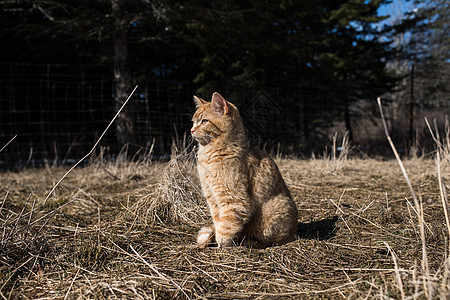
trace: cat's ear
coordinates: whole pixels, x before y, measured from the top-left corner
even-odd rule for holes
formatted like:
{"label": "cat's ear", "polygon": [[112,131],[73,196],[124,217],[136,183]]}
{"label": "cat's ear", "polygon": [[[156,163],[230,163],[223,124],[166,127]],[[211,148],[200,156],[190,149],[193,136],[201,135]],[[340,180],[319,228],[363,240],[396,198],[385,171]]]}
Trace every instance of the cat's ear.
{"label": "cat's ear", "polygon": [[215,113],[220,117],[228,113],[229,109],[227,102],[219,93],[215,92],[212,96],[211,104]]}
{"label": "cat's ear", "polygon": [[204,100],[203,99],[198,97],[194,95],[193,98],[195,104],[197,109],[202,105],[208,102]]}

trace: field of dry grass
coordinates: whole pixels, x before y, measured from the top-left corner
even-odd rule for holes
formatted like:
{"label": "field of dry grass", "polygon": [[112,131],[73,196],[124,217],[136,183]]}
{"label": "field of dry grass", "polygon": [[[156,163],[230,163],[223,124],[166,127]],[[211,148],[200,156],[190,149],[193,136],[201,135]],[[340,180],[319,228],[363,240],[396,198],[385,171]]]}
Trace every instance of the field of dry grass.
{"label": "field of dry grass", "polygon": [[[230,249],[197,249],[194,244],[196,232],[209,217],[205,202],[200,193],[192,158],[188,155],[179,155],[167,163],[93,162],[89,166],[76,168],[61,183],[44,204],[47,194],[68,169],[46,168],[0,173],[0,297],[4,299],[39,299],[112,298],[153,299],[186,298],[194,299],[287,298],[417,299],[450,296],[449,230],[446,219],[436,164],[434,159],[414,159],[403,161],[419,202],[419,207],[415,206],[411,193],[396,160],[350,159],[345,161],[325,159],[308,160],[278,159],[278,164],[299,209],[299,239],[286,245],[261,249],[238,247]],[[440,165],[441,178],[450,180],[450,165],[444,159]]]}

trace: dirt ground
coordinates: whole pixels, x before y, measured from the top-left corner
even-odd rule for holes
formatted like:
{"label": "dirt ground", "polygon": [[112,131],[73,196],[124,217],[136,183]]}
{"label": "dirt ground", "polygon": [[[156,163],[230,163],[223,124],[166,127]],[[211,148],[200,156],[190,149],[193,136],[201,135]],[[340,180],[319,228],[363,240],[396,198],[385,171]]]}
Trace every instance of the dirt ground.
{"label": "dirt ground", "polygon": [[[346,161],[278,159],[277,163],[299,209],[299,239],[286,245],[261,249],[238,247],[227,249],[197,249],[194,244],[197,229],[209,218],[205,202],[200,193],[194,167],[190,159],[177,158],[168,163],[97,162],[72,171],[45,201],[51,189],[66,172],[68,168],[45,168],[0,173],[0,296],[4,299],[109,299],[119,298],[142,299],[168,299],[172,298],[211,299],[333,298],[370,299],[432,298],[449,296],[450,264],[448,260],[449,230],[444,209],[435,160],[423,158],[403,161],[417,197],[416,204],[396,160],[352,159]],[[450,180],[450,165],[444,162],[440,166],[442,180]]]}

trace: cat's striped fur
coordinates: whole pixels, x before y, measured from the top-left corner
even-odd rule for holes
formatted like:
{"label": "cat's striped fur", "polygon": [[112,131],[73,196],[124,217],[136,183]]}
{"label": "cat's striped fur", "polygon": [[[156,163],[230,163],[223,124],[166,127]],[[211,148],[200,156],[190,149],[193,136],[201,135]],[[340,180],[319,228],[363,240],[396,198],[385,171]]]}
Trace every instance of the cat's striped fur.
{"label": "cat's striped fur", "polygon": [[213,93],[211,103],[194,96],[197,109],[193,117],[192,136],[199,142],[198,157],[198,170],[203,192],[209,206],[212,217],[213,223],[200,228],[196,241],[201,248],[206,246],[215,240],[219,247],[225,247],[234,245],[243,241],[257,245],[266,246],[283,244],[294,240],[296,236],[298,214],[296,206],[274,161],[266,154],[259,150],[249,148],[245,139],[244,127],[238,109],[231,103],[227,101],[219,93]]}

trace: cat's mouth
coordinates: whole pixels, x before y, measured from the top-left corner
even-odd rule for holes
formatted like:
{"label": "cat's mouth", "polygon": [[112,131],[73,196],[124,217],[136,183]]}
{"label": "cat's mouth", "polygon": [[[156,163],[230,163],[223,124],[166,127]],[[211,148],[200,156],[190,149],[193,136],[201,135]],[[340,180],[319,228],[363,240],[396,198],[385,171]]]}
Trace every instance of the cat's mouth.
{"label": "cat's mouth", "polygon": [[203,146],[209,144],[211,142],[211,138],[207,136],[203,136],[201,137],[197,136],[194,134],[192,135],[197,142],[201,145]]}

